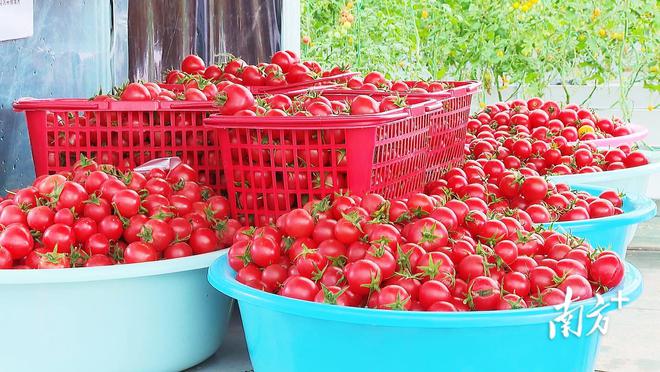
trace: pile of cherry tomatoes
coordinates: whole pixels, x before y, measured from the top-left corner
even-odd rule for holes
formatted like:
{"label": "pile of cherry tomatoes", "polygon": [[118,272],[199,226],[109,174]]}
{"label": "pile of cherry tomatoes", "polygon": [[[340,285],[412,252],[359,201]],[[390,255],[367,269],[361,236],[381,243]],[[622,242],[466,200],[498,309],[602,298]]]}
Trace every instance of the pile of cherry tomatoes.
{"label": "pile of cherry tomatoes", "polygon": [[[146,262],[205,253],[229,246],[228,258],[238,281],[254,288],[292,298],[337,305],[396,310],[441,311],[503,310],[562,304],[570,287],[572,300],[584,300],[611,289],[623,281],[624,265],[616,254],[595,249],[582,239],[542,228],[538,224],[608,217],[623,213],[623,196],[611,190],[595,196],[547,181],[544,176],[608,171],[647,165],[646,155],[629,146],[602,150],[582,141],[628,135],[631,129],[619,121],[602,118],[576,105],[559,106],[556,102],[534,98],[490,105],[469,119],[464,166],[452,168],[420,192],[403,199],[388,200],[377,194],[358,196],[340,195],[314,200],[281,216],[276,224],[255,228],[230,218],[228,201],[203,185],[196,171],[184,163],[168,171],[156,169],[144,174],[97,163],[84,157],[69,171],[37,178],[33,185],[10,193],[0,201],[0,268],[29,269],[61,268]],[[390,81],[377,71],[361,76],[348,76],[346,68],[323,70],[316,61],[302,61],[294,52],[282,51],[274,54],[270,62],[250,66],[237,57],[222,65],[207,65],[194,54],[183,59],[180,70],[169,71],[164,83],[130,83],[108,95],[94,97],[99,101],[168,101],[179,100],[207,102],[222,115],[260,117],[363,115],[395,110],[411,104],[405,95],[441,92],[451,87],[443,82]],[[272,140],[277,145],[289,145],[298,141],[294,134],[250,139],[255,146],[233,157],[243,156],[265,165],[285,166],[298,160],[310,166],[345,167],[345,154],[295,152],[286,146],[267,157],[258,147]],[[344,84],[340,89],[385,93],[377,100],[367,94],[340,95],[311,92],[301,95],[265,94],[257,88],[286,86],[337,76],[328,80]],[[239,171],[233,177],[255,188],[293,188],[310,183],[304,171],[286,177],[266,171],[244,174]],[[295,206],[279,195],[267,200],[250,200],[251,193],[236,194],[242,207],[287,210]],[[337,180],[315,173],[311,183],[344,190],[347,184],[343,171]],[[343,131],[328,131],[305,140],[343,144]],[[130,146],[131,136],[105,139],[111,141]],[[58,124],[67,121],[52,114],[49,119]],[[49,141],[67,141],[52,135]],[[166,138],[153,140],[172,143]]]}
{"label": "pile of cherry tomatoes", "polygon": [[568,185],[559,183],[555,185],[529,168],[523,168],[519,170],[508,170],[502,161],[495,159],[479,159],[478,161],[469,160],[461,167],[454,168],[445,173],[442,178],[426,185],[426,191],[432,195],[442,195],[463,200],[468,204],[473,218],[485,219],[486,214],[501,216],[513,216],[528,227],[533,223],[542,223],[572,221],[614,216],[623,213],[623,195],[613,190],[605,190],[598,196],[583,192],[571,190]]}
{"label": "pile of cherry tomatoes", "polygon": [[468,159],[484,159],[495,158],[501,160],[508,169],[518,169],[524,167],[534,170],[543,175],[560,175],[598,172],[636,167],[648,164],[648,160],[644,154],[625,145],[605,150],[598,149],[591,144],[579,141],[631,134],[630,128],[617,121],[598,117],[588,110],[574,105],[568,105],[561,109],[555,101],[543,101],[537,98],[533,98],[527,101],[519,100],[488,106],[468,120],[468,133],[465,154]]}
{"label": "pile of cherry tomatoes", "polygon": [[337,76],[337,80],[342,81],[350,71],[346,68],[337,66],[325,71],[317,61],[302,61],[297,53],[287,50],[274,53],[269,63],[262,62],[256,65],[248,64],[240,58],[234,56],[221,66],[214,64],[207,66],[201,58],[195,55],[189,55],[182,60],[180,70],[170,70],[165,77],[165,84],[183,84],[187,87],[194,87],[195,81],[199,82],[202,79],[213,83],[228,82],[239,84],[249,87],[272,87],[283,88],[290,84],[307,83],[313,84],[316,79]]}
{"label": "pile of cherry tomatoes", "polygon": [[475,219],[474,211],[468,203],[459,199],[448,200],[439,195],[414,194],[407,199],[389,201],[376,194],[368,194],[361,198],[356,196],[342,196],[309,203],[303,208],[294,210],[278,218],[277,225],[238,231],[228,254],[229,265],[237,272],[237,281],[254,288],[292,298],[329,304],[395,310],[438,311],[501,310],[555,305],[563,302],[570,286],[573,300],[583,300],[608,290],[621,282],[624,270],[622,262],[614,253],[594,250],[584,241],[553,231],[535,229],[513,217]]}
{"label": "pile of cherry tomatoes", "polygon": [[[585,300],[618,285],[623,277],[623,263],[615,253],[592,249],[587,242],[569,235],[541,228],[538,224],[608,217],[623,213],[623,195],[611,190],[595,195],[571,189],[568,185],[548,182],[544,175],[594,172],[640,166],[649,163],[645,156],[627,146],[601,151],[588,144],[573,141],[592,138],[583,133],[595,133],[586,127],[610,128],[610,135],[629,134],[617,124],[608,127],[607,122],[572,106],[563,108],[533,99],[522,103],[517,101],[492,107],[470,119],[465,164],[446,172],[441,178],[426,185],[425,193],[415,194],[406,199],[386,200],[379,195],[352,196],[342,195],[311,202],[280,217],[276,225],[242,230],[236,235],[228,254],[230,266],[236,271],[238,281],[254,288],[292,298],[338,305],[395,310],[445,311],[500,310],[555,305],[563,302],[569,289],[573,300]],[[392,83],[371,74],[366,89],[392,89]],[[503,120],[505,114],[517,121],[524,115],[529,121],[513,125]]]}
{"label": "pile of cherry tomatoes", "polygon": [[392,81],[386,78],[381,72],[371,71],[363,77],[357,76],[350,77],[345,83],[336,89],[342,90],[344,89],[365,92],[384,92],[404,94],[422,94],[442,92],[452,87],[452,83],[437,81],[402,81],[400,80]]}
{"label": "pile of cherry tomatoes", "polygon": [[211,252],[230,245],[235,231],[241,227],[237,221],[229,218],[229,204],[225,197],[214,194],[210,187],[197,183],[197,171],[182,163],[170,170],[155,169],[143,174],[132,171],[121,172],[111,165],[101,165],[84,157],[71,171],[36,178],[32,186],[10,192],[0,203],[0,269],[41,269],[101,266],[128,263],[135,263],[182,257]]}
{"label": "pile of cherry tomatoes", "polygon": [[308,93],[292,97],[283,94],[267,95],[257,99],[257,104],[249,106],[245,104],[240,110],[228,109],[228,105],[235,107],[229,96],[221,102],[220,110],[221,114],[239,116],[261,116],[272,117],[297,116],[301,117],[343,115],[359,115],[372,114],[399,109],[408,105],[407,98],[393,95],[380,98],[377,100],[367,95],[357,95],[353,97],[340,96],[336,98],[332,96],[329,98],[320,93],[308,92]]}
{"label": "pile of cherry tomatoes", "polygon": [[[205,91],[200,91],[196,88],[186,88],[184,95],[185,100],[192,101],[212,101],[219,114],[230,116],[305,116],[356,115],[370,114],[398,109],[407,105],[407,98],[395,95],[382,97],[377,100],[367,95],[357,95],[353,97],[338,96],[338,98],[326,97],[319,93],[313,91],[293,97],[283,94],[264,94],[256,96],[248,89],[242,85],[229,82],[224,82],[217,85],[206,85]],[[172,92],[153,83],[130,83],[123,90],[119,99],[130,101],[146,101],[150,100],[169,101],[176,99],[176,95]],[[105,101],[116,99],[108,95],[101,95],[92,99]],[[206,90],[210,86],[215,88]]]}
{"label": "pile of cherry tomatoes", "polygon": [[[260,92],[268,90],[259,88],[283,89],[292,84],[307,86],[312,86],[320,78],[324,78],[322,82],[327,83],[347,80],[350,70],[340,67],[334,67],[329,70],[323,70],[317,61],[302,61],[297,53],[290,51],[278,51],[271,58],[270,63],[260,63],[256,65],[249,65],[240,58],[234,57],[221,66],[213,64],[208,66],[199,56],[189,55],[182,60],[180,68],[171,70],[166,74],[164,84],[152,82],[134,82],[115,88],[111,94],[98,95],[92,100],[107,101],[172,101],[176,100],[195,101],[214,101],[219,94],[221,106],[224,99],[232,100],[231,96],[240,95],[253,98],[251,92]],[[231,84],[236,87],[227,89]]]}
{"label": "pile of cherry tomatoes", "polygon": [[631,129],[619,119],[611,119],[600,117],[587,108],[581,107],[576,104],[568,104],[561,108],[559,103],[551,100],[545,101],[536,97],[528,100],[517,99],[509,102],[489,105],[473,116],[475,120],[469,122],[470,130],[474,133],[479,133],[488,129],[482,127],[482,123],[490,126],[491,130],[511,132],[515,133],[526,132],[536,139],[546,139],[559,136],[563,137],[569,142],[593,140],[593,139],[617,137],[631,134]]}

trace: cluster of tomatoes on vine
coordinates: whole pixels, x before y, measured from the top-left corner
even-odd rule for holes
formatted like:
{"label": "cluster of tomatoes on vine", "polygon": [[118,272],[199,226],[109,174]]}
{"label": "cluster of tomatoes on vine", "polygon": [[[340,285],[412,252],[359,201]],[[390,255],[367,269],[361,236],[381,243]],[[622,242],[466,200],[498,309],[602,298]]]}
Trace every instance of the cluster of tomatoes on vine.
{"label": "cluster of tomatoes on vine", "polygon": [[235,231],[242,225],[229,217],[229,204],[226,198],[214,194],[210,188],[197,183],[197,171],[182,163],[170,170],[154,169],[145,174],[132,171],[120,172],[112,165],[99,165],[94,161],[83,157],[70,171],[38,177],[31,186],[11,192],[0,203],[0,269],[39,269],[102,266],[115,264],[143,262],[182,257],[214,251],[230,245]]}
{"label": "cluster of tomatoes on vine", "polygon": [[648,164],[648,159],[643,153],[626,145],[603,150],[585,141],[598,138],[626,135],[631,133],[629,127],[606,118],[599,118],[590,111],[575,105],[568,105],[561,109],[555,101],[542,101],[536,97],[528,101],[518,100],[488,106],[467,121],[468,133],[465,154],[470,159],[484,159],[495,158],[501,160],[508,169],[530,168],[542,174],[557,175],[598,172],[636,167]]}
{"label": "cluster of tomatoes on vine", "polygon": [[229,264],[237,272],[236,279],[243,284],[265,291],[296,299],[345,306],[367,307],[388,310],[456,311],[512,309],[562,304],[570,286],[573,300],[587,299],[619,284],[623,277],[623,264],[616,254],[591,249],[587,243],[571,236],[521,223],[517,218],[505,216],[498,219],[474,217],[480,215],[467,201],[419,193],[406,199],[386,200],[378,194],[368,194],[363,197],[343,195],[311,202],[280,217],[276,225],[239,230],[228,253]]}

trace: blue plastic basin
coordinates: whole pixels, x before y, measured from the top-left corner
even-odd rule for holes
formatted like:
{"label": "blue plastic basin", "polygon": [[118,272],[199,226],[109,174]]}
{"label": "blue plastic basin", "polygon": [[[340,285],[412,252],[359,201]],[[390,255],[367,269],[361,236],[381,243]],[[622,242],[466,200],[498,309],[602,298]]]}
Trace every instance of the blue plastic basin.
{"label": "blue plastic basin", "polygon": [[[600,332],[585,336],[596,320],[585,316],[597,302],[595,298],[571,304],[571,310],[583,306],[582,337],[564,337],[559,333],[552,341],[549,336],[549,323],[562,312],[551,307],[509,311],[448,313],[428,312],[399,312],[334,306],[292,299],[260,291],[241,284],[235,280],[235,272],[229,267],[226,257],[220,257],[209,269],[209,281],[215,288],[238,301],[241,313],[251,362],[256,372],[302,372],[371,371],[375,372],[428,371],[592,371],[599,346]],[[608,303],[619,290],[631,302],[638,298],[642,291],[642,276],[636,268],[626,262],[626,275],[623,283],[602,297]],[[616,308],[611,305],[603,314]]]}
{"label": "blue plastic basin", "polygon": [[213,289],[206,279],[208,268],[215,259],[225,254],[226,250],[190,257],[145,263],[102,267],[55,270],[0,270],[0,318],[3,322],[0,338],[1,371],[169,371],[182,370],[195,365],[212,355],[222,343],[230,314],[233,300]]}
{"label": "blue plastic basin", "polygon": [[[654,201],[642,195],[626,194],[623,198],[623,207],[624,213],[615,216],[578,221],[557,222],[541,225],[560,231],[567,232],[581,238],[585,238],[594,248],[599,247],[616,252],[620,257],[624,258],[628,246],[632,240],[639,224],[652,218],[656,215],[656,205]],[[571,189],[585,191],[596,196],[609,188],[596,186],[578,185],[570,185]]]}

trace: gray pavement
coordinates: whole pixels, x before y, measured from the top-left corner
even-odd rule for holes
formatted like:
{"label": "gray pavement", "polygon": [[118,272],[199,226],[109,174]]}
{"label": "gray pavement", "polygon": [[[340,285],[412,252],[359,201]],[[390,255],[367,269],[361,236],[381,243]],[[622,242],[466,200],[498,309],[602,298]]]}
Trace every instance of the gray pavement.
{"label": "gray pavement", "polygon": [[598,370],[607,371],[660,371],[660,325],[660,216],[640,225],[634,239],[629,248],[627,260],[639,268],[642,273],[644,281],[644,291],[638,301],[622,311],[611,313],[608,333],[603,338],[596,366]]}
{"label": "gray pavement", "polygon": [[628,253],[628,260],[641,270],[644,280],[644,291],[638,301],[622,311],[610,313],[610,323],[608,333],[603,337],[602,344],[597,363],[597,369],[604,371],[660,371],[660,354],[657,349],[660,345],[660,328],[658,324],[660,320],[660,249],[644,251],[636,250]]}
{"label": "gray pavement", "polygon": [[656,217],[642,224],[640,224],[633,240],[628,250],[639,250],[660,251],[660,217]]}

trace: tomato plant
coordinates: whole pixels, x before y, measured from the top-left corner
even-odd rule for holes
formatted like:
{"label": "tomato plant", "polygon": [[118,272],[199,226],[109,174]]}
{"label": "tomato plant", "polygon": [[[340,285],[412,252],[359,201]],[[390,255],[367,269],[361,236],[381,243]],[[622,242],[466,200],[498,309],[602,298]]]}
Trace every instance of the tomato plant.
{"label": "tomato plant", "polygon": [[[380,71],[391,79],[476,79],[484,83],[484,93],[493,93],[503,100],[510,94],[525,95],[541,94],[547,86],[556,82],[598,86],[617,80],[622,99],[617,102],[628,119],[631,112],[627,96],[632,85],[642,83],[649,89],[657,91],[660,87],[660,68],[657,62],[657,53],[660,37],[654,32],[657,22],[655,2],[646,0],[629,3],[613,2],[554,1],[492,3],[457,0],[445,2],[414,2],[404,7],[394,1],[339,2],[332,0],[301,1],[302,57],[338,63],[349,63],[360,72]],[[532,109],[546,109],[551,120],[557,111],[550,106],[537,105]],[[479,30],[483,37],[475,37],[474,29]],[[566,102],[571,100],[566,89]]]}

